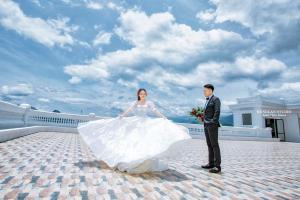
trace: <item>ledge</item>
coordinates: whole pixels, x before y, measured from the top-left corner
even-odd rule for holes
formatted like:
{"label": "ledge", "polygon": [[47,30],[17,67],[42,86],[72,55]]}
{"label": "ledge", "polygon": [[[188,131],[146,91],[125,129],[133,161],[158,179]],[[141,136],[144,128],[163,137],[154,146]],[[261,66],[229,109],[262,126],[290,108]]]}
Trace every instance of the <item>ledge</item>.
{"label": "ledge", "polygon": [[31,126],[29,127],[22,127],[18,128],[6,129],[0,130],[0,142],[5,142],[5,141],[14,139],[20,137],[35,133],[40,132],[55,132],[74,133],[78,133],[77,130],[77,128],[64,127],[50,126]]}

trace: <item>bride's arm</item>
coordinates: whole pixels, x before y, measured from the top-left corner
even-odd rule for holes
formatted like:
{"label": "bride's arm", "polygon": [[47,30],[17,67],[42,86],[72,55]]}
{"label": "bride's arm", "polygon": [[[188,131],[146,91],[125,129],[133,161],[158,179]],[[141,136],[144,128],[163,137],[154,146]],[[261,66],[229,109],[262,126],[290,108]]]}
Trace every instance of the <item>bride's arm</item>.
{"label": "bride's arm", "polygon": [[165,119],[168,119],[161,113],[160,113],[153,102],[150,102],[150,105],[152,110],[156,115]]}
{"label": "bride's arm", "polygon": [[123,117],[127,115],[128,113],[132,111],[137,102],[135,101],[136,102],[132,103],[130,107],[124,112],[117,117]]}

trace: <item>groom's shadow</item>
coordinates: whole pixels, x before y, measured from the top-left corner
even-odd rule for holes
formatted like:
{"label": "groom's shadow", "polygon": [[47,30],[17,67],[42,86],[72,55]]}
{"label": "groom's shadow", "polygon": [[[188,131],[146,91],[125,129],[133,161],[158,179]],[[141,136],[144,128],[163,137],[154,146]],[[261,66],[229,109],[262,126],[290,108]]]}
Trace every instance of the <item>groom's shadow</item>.
{"label": "groom's shadow", "polygon": [[127,176],[137,177],[142,178],[146,180],[161,180],[175,182],[179,182],[184,181],[189,179],[186,175],[177,171],[173,169],[168,169],[164,171],[158,172],[148,172],[136,174],[132,173],[123,172],[116,169],[114,169],[108,166],[104,161],[100,160],[94,160],[92,161],[80,161],[76,163],[75,162],[75,166],[79,167],[81,170],[86,167],[95,168],[97,168],[101,170],[111,170],[112,172],[116,172],[126,177]]}

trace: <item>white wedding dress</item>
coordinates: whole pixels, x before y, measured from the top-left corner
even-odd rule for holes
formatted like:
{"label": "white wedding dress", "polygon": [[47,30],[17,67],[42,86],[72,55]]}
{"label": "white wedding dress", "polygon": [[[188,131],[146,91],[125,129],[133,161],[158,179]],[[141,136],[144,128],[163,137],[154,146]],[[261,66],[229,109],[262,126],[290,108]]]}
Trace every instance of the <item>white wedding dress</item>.
{"label": "white wedding dress", "polygon": [[112,168],[131,173],[141,173],[151,171],[163,171],[168,169],[168,163],[159,159],[161,153],[165,153],[170,146],[176,142],[191,138],[188,128],[177,124],[167,119],[161,118],[157,118],[149,116],[149,112],[159,113],[155,105],[152,101],[147,100],[145,104],[140,104],[136,101],[132,102],[131,107],[127,110],[135,114],[132,116],[120,118],[120,117],[95,120],[78,124],[77,128],[79,133],[98,159],[103,161]]}

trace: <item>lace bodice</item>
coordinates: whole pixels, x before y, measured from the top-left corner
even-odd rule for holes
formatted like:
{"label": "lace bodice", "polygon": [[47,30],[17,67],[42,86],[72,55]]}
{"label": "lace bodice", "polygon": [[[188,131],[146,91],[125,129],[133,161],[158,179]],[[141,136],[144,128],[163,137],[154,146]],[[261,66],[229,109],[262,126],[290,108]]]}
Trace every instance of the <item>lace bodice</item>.
{"label": "lace bodice", "polygon": [[156,107],[154,103],[152,101],[146,100],[145,104],[141,104],[140,102],[136,101],[132,102],[131,105],[132,112],[137,116],[147,116],[151,113],[155,112],[156,111]]}
{"label": "lace bodice", "polygon": [[159,116],[164,117],[157,109],[155,105],[152,101],[146,100],[144,104],[139,103],[141,102],[136,101],[132,102],[128,110],[127,109],[127,113],[130,112],[137,116],[144,117],[149,116],[150,113],[154,113],[158,115]]}

